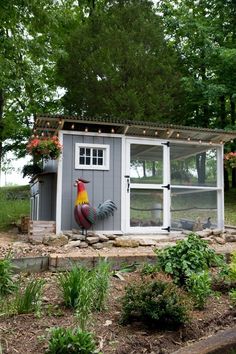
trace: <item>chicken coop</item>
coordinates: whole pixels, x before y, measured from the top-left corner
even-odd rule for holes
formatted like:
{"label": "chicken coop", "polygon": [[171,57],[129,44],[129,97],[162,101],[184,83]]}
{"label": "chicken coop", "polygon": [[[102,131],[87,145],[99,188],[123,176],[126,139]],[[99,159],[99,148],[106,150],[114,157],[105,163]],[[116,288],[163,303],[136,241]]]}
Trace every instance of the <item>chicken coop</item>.
{"label": "chicken coop", "polygon": [[57,115],[55,116],[38,116],[35,121],[34,133],[40,136],[58,135],[63,148],[60,159],[44,161],[43,172],[33,177],[31,185],[31,220],[54,221],[56,225],[56,232],[78,228],[73,213],[77,190],[74,185],[77,179],[81,178],[90,182],[86,186],[90,206],[95,207],[107,200],[113,201],[117,208],[111,216],[104,220],[98,220],[93,226],[93,230],[116,234],[141,233],[145,234],[156,233],[167,233],[173,230],[202,230],[206,228],[224,228],[224,172],[223,167],[224,143],[236,137],[235,132],[180,126],[169,124],[160,124],[156,122],[141,122],[117,120],[87,119]]}

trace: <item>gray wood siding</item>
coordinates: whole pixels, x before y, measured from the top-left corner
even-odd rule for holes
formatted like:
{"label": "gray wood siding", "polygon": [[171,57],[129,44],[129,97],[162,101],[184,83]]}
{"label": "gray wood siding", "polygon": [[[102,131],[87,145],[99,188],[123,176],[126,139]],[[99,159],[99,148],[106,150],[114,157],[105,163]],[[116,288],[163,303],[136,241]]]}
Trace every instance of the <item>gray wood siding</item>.
{"label": "gray wood siding", "polygon": [[56,175],[55,174],[51,174],[43,176],[43,178],[40,178],[41,182],[40,184],[39,209],[39,220],[52,221],[56,220],[55,219],[56,205]]}
{"label": "gray wood siding", "polygon": [[[94,227],[94,230],[114,230],[118,231],[121,230],[121,138],[105,137],[81,136],[65,134],[63,136],[63,160],[62,183],[62,230],[67,230],[78,227],[74,219],[74,203],[77,191],[73,184],[78,177],[81,177],[91,182],[86,185],[88,193],[90,204],[96,207],[101,203],[108,199],[110,199],[115,202],[117,209],[114,214],[107,219],[97,222]],[[75,169],[75,144],[81,142],[79,143],[98,144],[106,144],[110,146],[110,168],[108,171],[98,170],[81,170]]]}
{"label": "gray wood siding", "polygon": [[[49,174],[39,176],[35,182],[31,186],[31,196],[35,199],[38,194],[39,197],[39,220],[50,221],[56,221],[56,195],[57,181],[57,177],[56,173],[51,173]],[[36,219],[36,212],[37,211],[33,210],[34,220]]]}

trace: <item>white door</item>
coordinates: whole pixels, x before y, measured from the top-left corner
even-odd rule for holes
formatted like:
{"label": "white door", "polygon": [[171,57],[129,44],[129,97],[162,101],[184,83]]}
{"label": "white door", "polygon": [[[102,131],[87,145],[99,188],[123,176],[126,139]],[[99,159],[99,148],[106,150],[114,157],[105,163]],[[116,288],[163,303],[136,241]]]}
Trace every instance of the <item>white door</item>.
{"label": "white door", "polygon": [[126,207],[126,224],[125,231],[131,233],[152,233],[161,232],[165,233],[170,231],[170,168],[169,143],[165,141],[159,141],[147,139],[135,139],[129,138],[126,142],[126,161],[125,185]]}

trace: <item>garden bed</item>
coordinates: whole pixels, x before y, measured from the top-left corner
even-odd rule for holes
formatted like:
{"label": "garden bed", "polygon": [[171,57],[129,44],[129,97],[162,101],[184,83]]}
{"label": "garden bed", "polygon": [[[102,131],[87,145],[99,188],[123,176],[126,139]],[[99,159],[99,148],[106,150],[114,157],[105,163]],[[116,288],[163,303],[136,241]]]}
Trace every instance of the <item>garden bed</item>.
{"label": "garden bed", "polygon": [[[233,327],[236,323],[236,310],[230,306],[228,295],[224,294],[218,298],[214,297],[209,298],[206,308],[202,311],[193,311],[191,314],[191,319],[189,323],[175,330],[165,330],[154,328],[151,329],[140,322],[134,322],[128,325],[124,326],[119,323],[121,312],[121,303],[120,299],[124,293],[125,287],[130,283],[135,283],[140,280],[141,274],[137,271],[132,273],[122,273],[123,280],[116,277],[112,277],[107,304],[107,310],[99,313],[94,313],[91,322],[89,326],[89,330],[94,333],[99,349],[105,354],[109,354],[113,353],[120,354],[152,354],[171,353],[203,337],[211,336],[218,331],[227,327]],[[76,327],[76,321],[72,310],[66,309],[63,305],[63,300],[57,285],[57,278],[55,273],[42,273],[44,274],[26,275],[17,275],[24,282],[28,281],[29,277],[45,278],[46,284],[44,288],[42,310],[39,315],[29,314],[9,316],[1,316],[0,329],[0,342],[3,348],[3,352],[11,354],[15,353],[34,354],[44,353],[47,348],[47,340],[49,336],[49,328],[57,326],[72,327]]]}

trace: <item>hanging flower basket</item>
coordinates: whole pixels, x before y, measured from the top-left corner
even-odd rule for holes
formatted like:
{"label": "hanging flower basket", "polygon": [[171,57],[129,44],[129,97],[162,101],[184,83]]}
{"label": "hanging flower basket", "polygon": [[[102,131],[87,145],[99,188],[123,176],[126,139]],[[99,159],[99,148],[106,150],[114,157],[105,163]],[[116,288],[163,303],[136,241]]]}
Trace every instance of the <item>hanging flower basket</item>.
{"label": "hanging flower basket", "polygon": [[54,159],[58,159],[62,151],[62,145],[61,145],[57,136],[51,136],[53,137],[49,137],[35,138],[31,140],[30,140],[27,146],[27,150],[36,160],[45,159],[43,160]]}
{"label": "hanging flower basket", "polygon": [[236,152],[229,152],[224,155],[224,164],[226,168],[235,168],[236,166]]}

